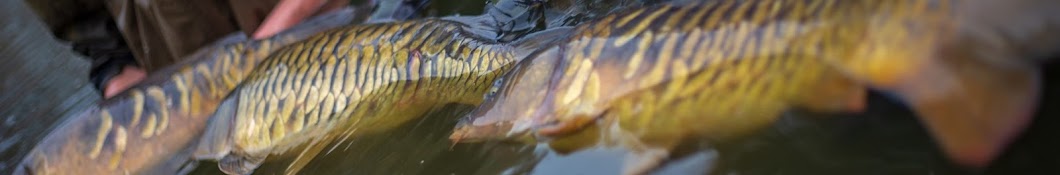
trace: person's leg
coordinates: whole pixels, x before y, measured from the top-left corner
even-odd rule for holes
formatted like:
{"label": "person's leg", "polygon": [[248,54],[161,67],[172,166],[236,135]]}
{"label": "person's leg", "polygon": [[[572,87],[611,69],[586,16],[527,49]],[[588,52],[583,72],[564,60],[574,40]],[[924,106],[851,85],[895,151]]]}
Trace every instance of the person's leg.
{"label": "person's leg", "polygon": [[131,85],[142,80],[146,75],[147,70],[151,70],[163,67],[174,62],[172,57],[164,42],[159,42],[162,37],[159,33],[157,21],[153,20],[154,15],[140,5],[136,4],[136,0],[104,0],[105,5],[113,18],[123,37],[133,55],[136,65],[123,65],[114,76],[105,79],[101,86],[104,98],[108,98],[126,89]]}
{"label": "person's leg", "polygon": [[104,11],[102,1],[98,0],[22,0],[28,6],[35,11],[37,16],[47,25],[50,30],[56,33],[61,33],[63,28],[78,22],[87,17],[89,17],[96,12]]}
{"label": "person's leg", "polygon": [[106,6],[125,40],[133,54],[138,66],[150,70],[166,65],[171,63],[173,59],[164,42],[160,42],[162,37],[158,30],[158,26],[157,21],[153,20],[154,15],[148,11],[143,6],[136,4],[136,0],[104,0]]}
{"label": "person's leg", "polygon": [[236,24],[232,23],[232,17],[229,9],[224,1],[198,0],[106,0],[107,6],[130,46],[140,66],[148,73],[179,61],[185,56],[193,52],[204,45],[237,30]]}
{"label": "person's leg", "polygon": [[[111,15],[104,6],[102,0],[24,0],[36,13],[48,27],[58,40],[69,42],[75,52],[88,57],[92,66],[89,77],[95,88],[99,89],[101,93],[108,97],[123,88],[119,87],[109,88],[106,82],[113,80],[119,80],[127,82],[137,81],[144,75],[143,71],[136,67],[137,63],[134,59],[131,51],[125,42]],[[130,83],[119,83],[118,85]]]}
{"label": "person's leg", "polygon": [[105,97],[109,97],[121,92],[140,81],[150,72],[180,61],[187,55],[195,51],[201,47],[227,34],[236,31],[237,25],[232,23],[233,17],[228,4],[221,1],[197,0],[105,0],[108,9],[116,20],[117,26],[121,29],[126,41],[133,52],[139,66],[124,66],[118,74],[110,78],[102,85]]}

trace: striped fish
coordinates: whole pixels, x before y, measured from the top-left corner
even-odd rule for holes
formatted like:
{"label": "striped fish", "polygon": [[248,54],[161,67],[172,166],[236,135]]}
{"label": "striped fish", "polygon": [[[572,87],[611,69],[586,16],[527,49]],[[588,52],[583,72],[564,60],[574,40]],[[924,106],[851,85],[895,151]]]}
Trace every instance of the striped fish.
{"label": "striped fish", "polygon": [[209,118],[227,94],[233,90],[265,56],[282,46],[307,38],[312,34],[349,23],[355,16],[350,8],[315,18],[268,39],[249,42],[243,34],[234,34],[207,46],[190,56],[189,61],[175,64],[157,72],[136,86],[75,116],[71,116],[43,139],[21,163],[14,174],[181,174],[195,166],[187,163],[192,160],[192,148],[205,129]]}
{"label": "striped fish", "polygon": [[[284,174],[295,174],[330,143],[333,149],[348,139],[359,135],[384,132],[423,115],[431,109],[450,103],[478,105],[495,78],[535,47],[546,44],[549,38],[564,38],[551,35],[566,35],[563,28],[543,32],[529,39],[508,44],[497,42],[470,34],[465,30],[469,26],[464,23],[441,19],[422,20],[351,26],[318,35],[278,51],[261,64],[219,109],[197,154],[199,158],[217,160],[222,171],[229,174],[249,174],[268,158],[282,158],[277,160],[291,160]],[[292,159],[286,159],[285,155],[296,156]]]}
{"label": "striped fish", "polygon": [[699,4],[665,5],[627,10],[581,24],[563,44],[526,59],[499,81],[485,102],[458,126],[450,138],[458,142],[502,138],[552,139],[553,143],[561,142],[590,126],[598,126],[604,137],[618,140],[633,149],[626,173],[639,174],[649,172],[684,138],[728,139],[744,135],[769,125],[787,109],[801,108],[822,112],[856,112],[864,108],[865,87],[876,88],[896,95],[915,110],[953,161],[963,165],[984,166],[1019,132],[1034,111],[1038,94],[1038,60],[1032,59],[1060,51],[1055,31],[1060,25],[1060,16],[1051,11],[1059,2],[1040,0],[993,2],[982,0],[953,1],[907,0],[718,0]]}

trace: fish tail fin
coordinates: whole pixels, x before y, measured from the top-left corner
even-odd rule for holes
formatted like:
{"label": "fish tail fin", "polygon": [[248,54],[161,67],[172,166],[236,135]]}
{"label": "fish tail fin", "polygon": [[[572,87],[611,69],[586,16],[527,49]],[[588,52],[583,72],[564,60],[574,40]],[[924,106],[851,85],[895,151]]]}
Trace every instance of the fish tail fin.
{"label": "fish tail fin", "polygon": [[[964,0],[954,4],[952,14],[945,15],[937,21],[922,21],[926,28],[918,28],[908,36],[880,35],[869,40],[888,41],[901,41],[889,44],[896,47],[880,54],[880,59],[858,59],[859,63],[845,66],[857,77],[875,88],[895,94],[917,114],[921,122],[933,136],[937,144],[954,163],[971,168],[983,168],[1000,155],[1030,122],[1038,105],[1041,87],[1041,74],[1039,66],[1043,58],[1060,53],[1060,33],[1054,32],[1060,29],[1060,12],[1052,9],[1060,5],[1060,1],[1048,0],[1021,0],[1003,1],[981,0]],[[901,27],[906,27],[901,25],[892,25],[887,27]]]}
{"label": "fish tail fin", "polygon": [[[1060,6],[1060,1],[1050,0],[1012,0],[1006,1],[984,0],[966,0],[956,13],[958,18],[957,32],[964,42],[976,43],[974,51],[979,52],[1004,52],[1024,61],[1046,61],[1042,60],[1060,53],[1060,31],[1060,10],[1055,9]],[[1012,60],[1008,57],[994,57],[998,59],[1007,59]]]}
{"label": "fish tail fin", "polygon": [[1020,59],[1011,57],[999,57],[982,58],[985,54],[975,53],[965,49],[943,49],[938,60],[940,64],[929,64],[919,73],[895,84],[892,90],[914,110],[935,138],[936,142],[954,162],[963,166],[976,167],[983,167],[989,164],[1029,123],[1036,109],[1040,91],[1040,71],[1034,64],[1004,63],[995,62],[988,59]]}
{"label": "fish tail fin", "polygon": [[1043,60],[1060,52],[1060,33],[1054,32],[1060,29],[1060,12],[1054,9],[1060,6],[1060,1],[1050,0],[1016,0],[1010,1],[968,0],[958,6],[955,35],[941,42],[932,60],[916,73],[895,85],[893,90],[912,107],[942,149],[952,161],[963,166],[978,168],[985,167],[1013,141],[1031,121],[1039,102],[1041,87],[1041,74],[1039,65]]}

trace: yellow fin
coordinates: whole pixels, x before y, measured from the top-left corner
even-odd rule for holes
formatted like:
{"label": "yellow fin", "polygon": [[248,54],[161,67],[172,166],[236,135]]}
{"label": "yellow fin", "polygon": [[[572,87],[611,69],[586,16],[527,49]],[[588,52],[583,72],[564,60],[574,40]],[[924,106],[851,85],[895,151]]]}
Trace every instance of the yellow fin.
{"label": "yellow fin", "polygon": [[599,143],[601,139],[601,130],[600,126],[596,125],[589,125],[583,129],[565,137],[557,138],[555,140],[551,140],[548,144],[551,149],[556,152],[560,154],[567,154],[593,146]]}
{"label": "yellow fin", "polygon": [[334,137],[330,136],[325,136],[317,139],[313,139],[302,151],[298,153],[297,157],[293,160],[291,162],[284,171],[284,174],[291,175],[296,174],[302,169],[322,151],[325,147],[331,143]]}
{"label": "yellow fin", "polygon": [[930,64],[913,76],[904,78],[891,90],[904,100],[918,115],[920,119],[932,134],[939,145],[947,154],[951,160],[960,165],[979,168],[984,167],[997,157],[1014,138],[1019,135],[1030,121],[1037,106],[1040,90],[1040,73],[1036,65],[1017,62],[1002,63],[979,57],[998,57],[965,50],[944,49],[937,64]]}
{"label": "yellow fin", "polygon": [[822,76],[820,80],[816,82],[810,87],[808,92],[800,92],[796,102],[799,106],[815,112],[861,112],[865,109],[867,98],[867,87],[859,83],[836,71],[826,71]]}

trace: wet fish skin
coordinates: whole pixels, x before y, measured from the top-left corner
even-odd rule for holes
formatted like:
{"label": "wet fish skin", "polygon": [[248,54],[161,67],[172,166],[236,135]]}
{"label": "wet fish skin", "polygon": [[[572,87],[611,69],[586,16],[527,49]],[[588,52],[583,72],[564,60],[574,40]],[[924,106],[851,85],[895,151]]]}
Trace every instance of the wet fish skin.
{"label": "wet fish skin", "polygon": [[[771,124],[782,111],[795,107],[829,112],[858,111],[864,106],[864,87],[876,88],[896,94],[918,114],[953,161],[963,165],[983,167],[1016,135],[1029,118],[1037,97],[1037,69],[1027,55],[977,54],[967,51],[997,42],[968,41],[995,39],[1030,48],[1037,53],[1056,51],[1055,45],[1035,45],[1033,39],[1011,40],[1013,33],[1030,31],[1048,41],[1056,41],[1057,36],[1046,33],[1060,24],[1055,16],[1042,15],[1056,12],[1004,13],[989,11],[985,14],[1026,17],[1027,21],[1043,22],[1045,27],[1013,27],[1003,31],[991,29],[978,33],[967,33],[969,26],[1004,26],[1008,21],[987,21],[971,18],[970,6],[988,4],[978,0],[932,1],[903,0],[883,1],[843,1],[837,0],[781,1],[771,0],[737,1],[722,0],[696,5],[664,5],[620,12],[579,26],[576,34],[563,45],[520,63],[518,68],[502,78],[505,82],[495,88],[500,89],[453,132],[452,140],[476,140],[534,135],[541,139],[563,139],[562,135],[574,134],[589,124],[602,123],[606,135],[623,140],[647,160],[627,167],[630,173],[643,173],[667,156],[667,150],[682,138],[703,137],[721,140],[742,135]],[[1011,54],[1012,49],[1000,47],[985,50]],[[1022,5],[1055,2],[1027,0]]]}
{"label": "wet fish skin", "polygon": [[[105,174],[137,173],[144,167],[152,167],[151,163],[157,163],[171,155],[177,155],[203,128],[212,108],[216,108],[225,92],[217,90],[235,87],[233,76],[215,77],[209,78],[227,79],[230,84],[218,83],[203,83],[199,85],[188,85],[188,82],[199,81],[213,72],[208,69],[208,64],[197,64],[178,71],[162,83],[150,83],[130,89],[125,93],[98,106],[93,107],[68,121],[41,142],[24,163],[25,173],[38,174],[59,174],[71,170],[78,172],[95,172]],[[216,60],[240,60],[243,44],[235,44],[221,50],[224,56]],[[199,73],[197,67],[201,67],[207,72]],[[165,167],[174,170],[181,167]],[[236,64],[223,67],[238,67]],[[200,128],[197,133],[194,128]],[[193,123],[202,123],[197,126]]]}
{"label": "wet fish skin", "polygon": [[354,19],[349,8],[310,20],[268,39],[249,42],[243,34],[232,34],[190,55],[189,61],[181,62],[151,74],[146,80],[122,93],[82,112],[61,124],[36,146],[21,163],[14,174],[178,174],[190,167],[191,153],[189,149],[204,130],[207,121],[222,99],[246,77],[255,65],[281,46],[306,38],[314,33],[345,24]]}
{"label": "wet fish skin", "polygon": [[[861,108],[865,89],[820,58],[857,46],[847,43],[835,43],[822,37],[809,37],[808,33],[819,32],[836,24],[812,22],[815,10],[828,8],[825,4],[804,7],[790,1],[762,1],[755,3],[736,3],[732,1],[720,1],[715,4],[696,6],[656,6],[604,17],[576,28],[576,34],[565,44],[524,61],[505,81],[516,81],[506,84],[473,115],[477,120],[458,127],[453,139],[464,139],[476,134],[474,126],[510,128],[509,135],[519,135],[532,131],[536,135],[560,139],[600,120],[614,120],[622,132],[611,137],[629,140],[639,156],[654,156],[635,158],[630,160],[658,161],[662,153],[652,149],[668,150],[683,138],[700,137],[723,139],[741,136],[768,125],[785,110],[794,107],[803,107],[827,111],[855,111]],[[652,162],[641,162],[629,166],[651,166]],[[647,167],[632,167],[628,172],[638,172]]]}
{"label": "wet fish skin", "polygon": [[[221,170],[229,174],[249,174],[267,158],[295,156],[286,170],[286,174],[296,173],[329,144],[337,146],[352,137],[386,131],[421,116],[433,108],[450,103],[478,104],[494,80],[523,54],[516,46],[478,37],[465,31],[467,24],[441,19],[420,20],[351,26],[338,30],[321,34],[277,52],[262,63],[220,109],[215,119],[228,121],[215,122],[208,134],[199,154],[202,159],[217,159]],[[517,41],[525,45],[544,44],[543,40]]]}

